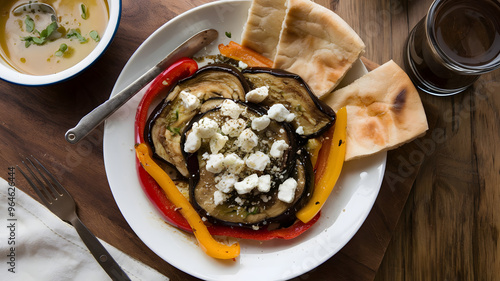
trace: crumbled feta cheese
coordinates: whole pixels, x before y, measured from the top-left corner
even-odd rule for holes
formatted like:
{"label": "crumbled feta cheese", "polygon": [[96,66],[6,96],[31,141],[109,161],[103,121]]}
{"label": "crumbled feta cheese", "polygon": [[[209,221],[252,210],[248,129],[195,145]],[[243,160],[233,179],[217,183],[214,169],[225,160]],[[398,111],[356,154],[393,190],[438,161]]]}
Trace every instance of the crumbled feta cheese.
{"label": "crumbled feta cheese", "polygon": [[208,152],[205,152],[204,154],[203,152],[202,159],[206,161],[207,160],[209,159],[210,155]]}
{"label": "crumbled feta cheese", "polygon": [[230,173],[239,174],[242,170],[244,167],[245,163],[237,154],[233,153],[230,153],[226,155],[224,159],[224,163],[223,163],[226,168]]}
{"label": "crumbled feta cheese", "polygon": [[249,128],[243,130],[239,136],[238,139],[238,146],[242,148],[242,150],[246,152],[250,152],[255,146],[257,146],[259,140],[256,134]]}
{"label": "crumbled feta cheese", "polygon": [[206,117],[205,117],[196,122],[192,125],[193,129],[198,131],[198,135],[202,138],[209,138],[213,136],[217,131],[219,128],[218,123],[210,118]]}
{"label": "crumbled feta cheese", "polygon": [[244,205],[243,204],[245,200],[240,198],[241,197],[237,197],[236,199],[235,197],[235,202],[240,205]]}
{"label": "crumbled feta cheese", "polygon": [[259,230],[260,227],[257,225],[252,225],[252,229],[256,231]]}
{"label": "crumbled feta cheese", "polygon": [[300,135],[304,135],[304,130],[303,126],[299,126],[296,130],[296,133]]}
{"label": "crumbled feta cheese", "polygon": [[263,86],[258,88],[257,88],[250,91],[246,94],[245,98],[247,102],[258,103],[262,102],[268,96],[269,88],[268,86]]}
{"label": "crumbled feta cheese", "polygon": [[239,118],[237,119],[232,119],[228,120],[223,124],[221,129],[224,134],[229,136],[231,137],[235,137],[239,136],[241,132],[245,129],[246,125],[246,121],[240,118]]}
{"label": "crumbled feta cheese", "polygon": [[241,181],[234,184],[234,188],[235,188],[238,194],[246,194],[250,192],[256,187],[258,186],[258,180],[259,178],[257,174],[253,174],[249,176],[248,176]]}
{"label": "crumbled feta cheese", "polygon": [[279,158],[282,157],[284,151],[289,148],[289,145],[283,140],[277,140],[272,144],[270,152],[270,155],[275,158]]}
{"label": "crumbled feta cheese", "polygon": [[224,166],[223,165],[224,155],[220,153],[218,154],[211,154],[209,157],[209,158],[206,163],[206,170],[212,173],[219,173],[223,170]]}
{"label": "crumbled feta cheese", "polygon": [[194,95],[193,95],[190,93],[183,90],[179,94],[183,105],[186,111],[192,111],[199,108],[201,105],[200,100]]}
{"label": "crumbled feta cheese", "polygon": [[269,117],[265,116],[261,116],[263,117],[254,118],[252,121],[251,125],[252,129],[256,130],[257,131],[261,131],[265,129],[270,124],[270,120]]}
{"label": "crumbled feta cheese", "polygon": [[258,191],[265,193],[270,191],[271,185],[271,176],[269,175],[263,175],[259,177],[258,187]]}
{"label": "crumbled feta cheese", "polygon": [[245,162],[248,167],[255,170],[259,171],[263,171],[270,162],[270,159],[268,155],[260,151],[258,151],[252,154],[251,154],[246,158]]}
{"label": "crumbled feta cheese", "polygon": [[188,153],[193,153],[197,151],[200,148],[201,144],[201,139],[196,130],[195,130],[193,131],[192,131],[187,135],[186,140],[184,146],[184,151]]}
{"label": "crumbled feta cheese", "polygon": [[214,192],[214,203],[215,205],[219,205],[223,203],[223,202],[227,200],[228,196],[222,192],[218,190]]}
{"label": "crumbled feta cheese", "polygon": [[215,133],[210,139],[209,143],[210,149],[213,154],[217,154],[225,145],[228,139],[228,137],[223,135],[219,133]]}
{"label": "crumbled feta cheese", "polygon": [[241,69],[246,69],[248,66],[249,65],[243,62],[244,61],[240,61],[239,60],[238,65]]}
{"label": "crumbled feta cheese", "polygon": [[295,118],[295,114],[289,112],[284,105],[280,104],[275,104],[269,108],[268,113],[269,118],[273,119],[279,122],[288,121],[286,122],[291,122]]}
{"label": "crumbled feta cheese", "polygon": [[291,178],[286,179],[282,184],[281,183],[278,189],[278,199],[284,202],[289,203],[293,202],[295,196],[295,192],[297,187],[297,183],[295,179]]}
{"label": "crumbled feta cheese", "polygon": [[220,181],[215,185],[218,190],[224,193],[228,193],[232,191],[234,189],[234,185],[238,180],[238,176],[237,176],[233,174],[226,174],[220,177]]}
{"label": "crumbled feta cheese", "polygon": [[271,197],[264,194],[263,193],[260,197],[263,202],[266,203],[269,201]]}
{"label": "crumbled feta cheese", "polygon": [[225,99],[221,105],[220,110],[222,115],[231,117],[233,119],[237,119],[240,115],[245,109],[241,106],[240,106],[233,101],[228,99]]}

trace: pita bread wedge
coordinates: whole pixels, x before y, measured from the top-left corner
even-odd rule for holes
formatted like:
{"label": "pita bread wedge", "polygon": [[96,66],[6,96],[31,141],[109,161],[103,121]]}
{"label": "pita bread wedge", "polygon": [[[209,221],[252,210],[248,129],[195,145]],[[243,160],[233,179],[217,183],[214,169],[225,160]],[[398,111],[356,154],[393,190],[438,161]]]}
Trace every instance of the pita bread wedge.
{"label": "pita bread wedge", "polygon": [[248,18],[243,30],[242,37],[242,45],[255,51],[272,60],[273,60],[275,56],[283,21],[285,16],[286,8],[286,0],[253,0],[249,11]]}
{"label": "pita bread wedge", "polygon": [[306,81],[313,91],[319,97],[332,91],[359,57],[363,54],[365,47],[364,43],[356,33],[345,21],[332,11],[320,5],[308,0],[288,0],[286,13],[278,45],[273,67],[283,69],[298,74]]}
{"label": "pita bread wedge", "polygon": [[408,76],[396,63],[391,60],[355,81],[351,84],[330,94],[322,99],[336,111],[345,105],[347,109],[347,132],[346,161],[369,155],[382,151],[393,149],[424,134],[428,127],[426,116],[418,93]]}

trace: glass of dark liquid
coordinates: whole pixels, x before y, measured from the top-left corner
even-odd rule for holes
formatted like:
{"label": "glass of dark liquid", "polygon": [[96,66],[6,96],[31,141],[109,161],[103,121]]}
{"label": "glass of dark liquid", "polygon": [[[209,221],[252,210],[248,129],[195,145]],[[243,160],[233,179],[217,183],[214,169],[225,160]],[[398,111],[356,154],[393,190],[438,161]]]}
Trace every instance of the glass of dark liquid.
{"label": "glass of dark liquid", "polygon": [[411,32],[408,38],[405,53],[405,68],[416,87],[427,93],[440,96],[454,95],[463,91],[476,81],[481,74],[500,68],[500,2],[496,0],[435,0],[431,6],[427,14],[415,27]]}

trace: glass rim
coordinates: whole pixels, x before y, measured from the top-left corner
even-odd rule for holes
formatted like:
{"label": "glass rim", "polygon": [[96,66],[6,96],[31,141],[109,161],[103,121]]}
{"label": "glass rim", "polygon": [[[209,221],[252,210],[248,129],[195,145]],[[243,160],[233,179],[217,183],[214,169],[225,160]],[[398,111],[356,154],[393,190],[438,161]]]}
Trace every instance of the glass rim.
{"label": "glass rim", "polygon": [[[435,0],[431,5],[425,18],[425,32],[427,39],[430,43],[430,47],[437,56],[436,56],[444,65],[452,70],[467,74],[476,75],[486,73],[494,70],[500,67],[500,54],[493,60],[485,65],[475,66],[468,65],[458,62],[446,54],[439,46],[436,39],[435,32],[433,28],[433,22],[440,7],[451,0]],[[500,3],[495,0],[491,0],[491,2],[499,6],[500,10]]]}

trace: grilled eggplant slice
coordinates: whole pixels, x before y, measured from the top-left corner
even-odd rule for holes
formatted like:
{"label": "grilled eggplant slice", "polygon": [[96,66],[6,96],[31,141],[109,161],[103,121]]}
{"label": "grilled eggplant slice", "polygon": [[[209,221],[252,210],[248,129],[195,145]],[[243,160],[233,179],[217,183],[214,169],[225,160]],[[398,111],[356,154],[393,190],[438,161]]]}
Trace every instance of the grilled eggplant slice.
{"label": "grilled eggplant slice", "polygon": [[199,69],[194,75],[181,81],[171,90],[163,101],[156,109],[149,122],[148,139],[155,155],[173,165],[183,176],[187,177],[188,173],[180,146],[181,134],[184,130],[187,124],[199,111],[201,104],[208,99],[215,97],[220,97],[244,100],[245,94],[249,89],[247,84],[241,73],[234,67],[227,65],[223,65],[213,64]]}
{"label": "grilled eggplant slice", "polygon": [[334,111],[315,96],[300,76],[283,70],[267,68],[248,68],[242,71],[244,76],[248,81],[252,89],[264,86],[269,87],[269,95],[260,105],[268,107],[278,103],[284,105],[290,112],[295,114],[295,119],[291,122],[296,130],[301,127],[298,131],[299,137],[303,139],[313,138],[321,135],[334,124],[336,115]]}
{"label": "grilled eggplant slice", "polygon": [[[240,119],[243,126],[240,130],[251,130],[258,140],[250,150],[242,144],[241,133],[233,135],[229,134],[224,147],[216,151],[210,145],[210,140],[202,138],[202,142],[198,150],[192,153],[186,153],[186,158],[190,175],[190,199],[193,206],[197,209],[201,216],[205,217],[213,224],[247,227],[251,228],[262,227],[285,227],[292,224],[295,220],[295,213],[300,207],[310,194],[312,169],[309,159],[298,158],[295,134],[290,124],[271,121],[267,127],[260,131],[250,129],[252,121],[265,115],[266,110],[255,105],[251,105],[235,102],[241,109],[241,114],[235,118],[225,115],[222,104],[225,99],[212,99],[206,103],[210,104],[207,111],[196,116],[188,126],[182,139],[181,144],[184,151],[189,134],[196,134],[200,124],[205,123],[207,119],[216,121],[220,131],[227,132],[223,126]],[[292,200],[288,203],[278,199],[279,185],[289,178],[293,178],[297,184]],[[255,186],[251,187],[251,180],[245,181],[249,178],[255,179],[268,179],[268,187]],[[267,160],[266,164],[256,167],[250,164],[256,155]],[[286,144],[279,156],[272,147],[274,143]],[[235,155],[239,162],[239,166],[234,164]],[[228,156],[231,160],[227,162]]]}
{"label": "grilled eggplant slice", "polygon": [[[312,165],[304,146],[307,140],[321,135],[335,123],[335,112],[314,96],[306,84],[299,76],[285,71],[266,68],[250,68],[242,71],[227,65],[209,65],[200,69],[192,76],[179,82],[157,108],[149,123],[148,138],[156,156],[173,165],[184,178],[183,182],[189,181],[189,200],[202,217],[214,224],[252,228],[265,228],[270,229],[291,226],[296,220],[295,214],[309,199],[313,189],[314,175]],[[278,122],[268,116],[268,109],[274,104],[283,104],[295,117],[289,122]],[[268,96],[259,104],[244,101],[249,90],[268,86]]]}

